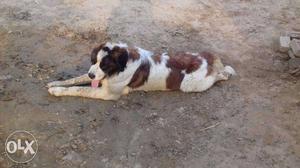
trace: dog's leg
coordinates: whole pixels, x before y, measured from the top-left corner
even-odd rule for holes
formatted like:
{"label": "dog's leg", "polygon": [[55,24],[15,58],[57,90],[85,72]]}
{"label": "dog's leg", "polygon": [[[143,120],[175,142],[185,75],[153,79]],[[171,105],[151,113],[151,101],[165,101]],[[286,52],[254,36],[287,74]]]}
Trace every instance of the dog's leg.
{"label": "dog's leg", "polygon": [[77,96],[91,98],[107,100],[116,100],[121,96],[110,92],[107,88],[99,88],[83,87],[79,87],[73,86],[75,87],[52,87],[48,89],[48,91],[51,95],[58,96]]}
{"label": "dog's leg", "polygon": [[222,72],[218,73],[216,77],[216,81],[224,80],[228,80],[230,76],[235,75],[236,75],[236,73],[234,69],[230,66],[225,66],[224,70]]}
{"label": "dog's leg", "polygon": [[83,74],[85,75],[82,75],[78,77],[73,78],[63,81],[54,81],[47,84],[47,86],[48,88],[53,87],[62,86],[66,86],[77,85],[86,84],[91,82],[91,80],[88,76],[88,74]]}

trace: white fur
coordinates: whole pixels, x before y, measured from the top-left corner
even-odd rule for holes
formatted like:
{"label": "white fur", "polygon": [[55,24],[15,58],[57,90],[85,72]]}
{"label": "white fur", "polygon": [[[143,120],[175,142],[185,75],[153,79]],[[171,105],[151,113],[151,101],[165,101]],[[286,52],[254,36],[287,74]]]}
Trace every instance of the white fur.
{"label": "white fur", "polygon": [[204,59],[202,59],[202,63],[199,69],[194,72],[189,74],[185,74],[185,75],[180,87],[181,91],[187,92],[191,92],[200,91],[198,92],[205,90],[211,86],[214,82],[214,80],[206,77],[207,71],[207,61]]}
{"label": "white fur", "polygon": [[[147,82],[143,85],[140,87],[133,90],[136,90],[152,91],[157,90],[167,90],[166,85],[166,80],[171,70],[169,69],[171,68],[166,67],[167,59],[168,61],[169,57],[166,53],[163,53],[161,56],[161,62],[159,63],[155,63],[153,59],[148,55],[144,55],[142,56],[148,60],[149,60],[151,66],[150,69],[150,73]],[[139,54],[147,54],[147,52],[143,52]]]}
{"label": "white fur", "polygon": [[150,58],[153,54],[153,53],[147,50],[137,47],[136,48],[138,49],[138,53],[139,53],[141,58],[143,59]]}

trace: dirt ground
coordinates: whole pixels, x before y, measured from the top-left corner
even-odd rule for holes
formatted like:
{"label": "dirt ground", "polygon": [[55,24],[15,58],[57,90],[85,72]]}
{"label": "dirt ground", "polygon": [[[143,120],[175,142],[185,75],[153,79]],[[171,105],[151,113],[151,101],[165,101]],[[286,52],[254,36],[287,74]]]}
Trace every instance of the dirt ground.
{"label": "dirt ground", "polygon": [[[103,167],[154,168],[167,167],[210,168],[300,168],[300,79],[287,74],[288,63],[284,59],[285,55],[277,52],[277,43],[280,32],[287,30],[300,30],[300,0],[294,0],[122,0],[1,0],[0,5],[0,142],[0,168],[33,167],[42,168],[65,167],[76,167],[99,168]],[[208,50],[220,55],[225,63],[234,67],[239,75],[226,82],[220,82],[206,92],[188,94],[177,92],[136,92],[115,102],[72,97],[53,97],[48,94],[45,85],[49,81],[65,79],[87,72],[90,64],[89,53],[94,46],[107,40],[116,42],[121,41],[154,51],[199,51]],[[16,164],[7,158],[4,151],[4,144],[8,135],[15,130],[28,130],[38,139],[39,150],[34,160],[26,164]]]}

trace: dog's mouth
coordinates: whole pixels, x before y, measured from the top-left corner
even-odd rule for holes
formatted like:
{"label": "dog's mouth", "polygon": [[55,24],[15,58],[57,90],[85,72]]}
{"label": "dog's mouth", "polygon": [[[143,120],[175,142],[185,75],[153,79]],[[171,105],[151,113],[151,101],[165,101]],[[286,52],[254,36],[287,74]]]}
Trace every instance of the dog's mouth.
{"label": "dog's mouth", "polygon": [[105,75],[102,79],[98,80],[92,80],[91,83],[91,87],[93,88],[97,88],[101,86],[102,85],[99,85],[103,79],[105,79],[106,76]]}
{"label": "dog's mouth", "polygon": [[100,80],[92,80],[91,83],[91,87],[93,88],[97,88],[99,86]]}

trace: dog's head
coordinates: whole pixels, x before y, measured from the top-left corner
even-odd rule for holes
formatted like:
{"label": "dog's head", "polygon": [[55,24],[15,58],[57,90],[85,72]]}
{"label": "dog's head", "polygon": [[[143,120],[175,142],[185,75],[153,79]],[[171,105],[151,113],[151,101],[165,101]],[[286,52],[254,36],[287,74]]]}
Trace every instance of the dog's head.
{"label": "dog's head", "polygon": [[125,70],[128,59],[128,55],[127,46],[126,44],[119,44],[105,43],[93,49],[92,53],[91,54],[91,62],[92,64],[89,70],[88,75],[93,81],[99,81],[105,78],[106,77],[110,77],[124,71]]}

